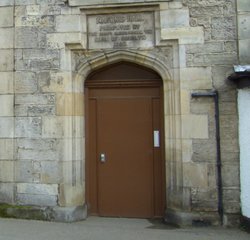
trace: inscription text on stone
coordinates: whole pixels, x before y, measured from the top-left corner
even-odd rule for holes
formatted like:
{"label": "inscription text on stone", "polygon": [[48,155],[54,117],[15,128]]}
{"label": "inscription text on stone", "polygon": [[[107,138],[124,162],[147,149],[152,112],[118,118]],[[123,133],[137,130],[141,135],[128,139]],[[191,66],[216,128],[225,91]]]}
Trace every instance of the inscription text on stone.
{"label": "inscription text on stone", "polygon": [[113,14],[99,15],[92,15],[88,16],[88,45],[89,49],[95,49],[118,48],[129,48],[148,47],[152,47],[154,44],[154,16],[152,12],[144,12],[142,13]]}

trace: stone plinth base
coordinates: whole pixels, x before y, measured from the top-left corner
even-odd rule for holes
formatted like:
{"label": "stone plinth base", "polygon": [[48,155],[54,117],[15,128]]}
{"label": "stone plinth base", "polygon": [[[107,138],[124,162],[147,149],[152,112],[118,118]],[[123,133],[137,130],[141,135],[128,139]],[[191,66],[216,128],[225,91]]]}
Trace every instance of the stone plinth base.
{"label": "stone plinth base", "polygon": [[250,233],[250,218],[248,218],[244,216],[242,216],[241,219],[241,225],[243,228],[244,229],[248,232]]}
{"label": "stone plinth base", "polygon": [[192,226],[190,225],[199,226],[215,226],[220,225],[220,220],[218,213],[214,212],[208,213],[201,213],[187,212],[169,209],[166,212],[165,217],[165,221],[168,222],[182,226]]}
{"label": "stone plinth base", "polygon": [[71,222],[78,221],[86,219],[87,215],[87,211],[86,206],[70,207],[45,207],[23,206],[0,205],[0,217],[13,218],[27,219],[40,220],[50,221],[63,222]]}

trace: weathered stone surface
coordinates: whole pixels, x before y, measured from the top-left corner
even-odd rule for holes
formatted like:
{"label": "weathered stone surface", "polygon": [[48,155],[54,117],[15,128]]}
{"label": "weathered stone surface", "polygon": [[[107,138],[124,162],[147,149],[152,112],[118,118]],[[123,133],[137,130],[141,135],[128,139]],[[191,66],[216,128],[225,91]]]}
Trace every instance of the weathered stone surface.
{"label": "weathered stone surface", "polygon": [[62,116],[83,116],[84,114],[84,96],[83,94],[75,93],[71,94],[67,93],[69,94],[57,94],[57,115]]}
{"label": "weathered stone surface", "polygon": [[63,15],[56,17],[56,31],[59,32],[80,32],[81,30],[81,19],[80,15]]}
{"label": "weathered stone surface", "polygon": [[213,18],[212,21],[212,39],[219,40],[232,40],[236,39],[237,35],[236,28],[236,18],[234,17],[226,17],[228,18],[222,17],[224,18],[221,17],[217,18]]}
{"label": "weathered stone surface", "polygon": [[190,163],[186,163],[184,164],[183,165],[183,173],[184,181],[183,179],[184,186],[188,187],[192,187],[207,188],[208,184],[207,171],[207,165],[205,164],[198,164]]}
{"label": "weathered stone surface", "polygon": [[36,4],[36,0],[15,0],[15,4],[18,5],[32,5]]}
{"label": "weathered stone surface", "polygon": [[18,93],[33,93],[37,91],[37,81],[35,73],[31,72],[15,72],[15,92]]}
{"label": "weathered stone surface", "polygon": [[[14,20],[13,13],[13,7],[2,7],[0,9],[0,27],[13,27],[13,18]],[[2,6],[1,4],[5,4],[3,2],[6,0],[3,0],[1,1],[0,6]],[[10,5],[12,5],[10,0]],[[7,6],[7,4],[5,5]]]}
{"label": "weathered stone surface", "polygon": [[39,44],[38,39],[38,34],[35,28],[28,28],[20,27],[15,29],[15,47],[18,48],[37,48]]}
{"label": "weathered stone surface", "polygon": [[1,0],[0,5],[1,6],[13,6],[14,4],[14,0]]}
{"label": "weathered stone surface", "polygon": [[0,62],[0,71],[12,71],[14,67],[14,53],[13,49],[7,49],[9,50],[5,49],[7,50],[0,50],[0,57],[1,55]]}
{"label": "weathered stone surface", "polygon": [[207,42],[203,44],[187,45],[186,48],[186,52],[189,54],[202,53],[200,52],[207,53],[217,53],[222,52],[224,51],[223,44],[224,43],[218,42]]}
{"label": "weathered stone surface", "polygon": [[[93,4],[93,5],[106,4],[112,4],[117,3],[117,0],[69,0],[69,5],[72,6],[77,6]],[[135,2],[140,3],[146,2],[144,1],[146,0],[135,0],[132,2],[137,3]],[[129,0],[119,0],[119,3],[125,3],[129,2]],[[150,2],[159,2],[159,0],[154,0],[150,0]],[[168,1],[172,1],[170,0],[166,0],[163,2]],[[160,0],[161,1],[163,0]],[[146,1],[147,2],[147,0]]]}
{"label": "weathered stone surface", "polygon": [[245,39],[247,40],[239,40],[239,50],[240,60],[241,64],[249,64],[250,54],[249,50],[250,44],[250,39]]}
{"label": "weathered stone surface", "polygon": [[48,28],[49,27],[53,27],[55,23],[54,22],[54,16],[48,16],[42,15],[44,16],[31,15],[33,16],[19,16],[16,20],[16,26],[19,27],[44,27]]}
{"label": "weathered stone surface", "polygon": [[15,122],[16,131],[15,132],[16,137],[23,137],[34,138],[41,137],[42,129],[42,119],[39,117],[16,117]]}
{"label": "weathered stone surface", "polygon": [[208,120],[207,116],[203,115],[183,115],[182,118],[182,137],[185,138],[196,138],[207,139],[208,137]]}
{"label": "weathered stone surface", "polygon": [[49,183],[61,183],[63,178],[62,174],[62,164],[57,162],[49,161],[44,161],[40,163],[40,172],[41,182],[44,183],[48,184]]}
{"label": "weathered stone surface", "polygon": [[180,44],[196,44],[194,43],[203,44],[204,42],[204,35],[203,28],[199,27],[193,28],[187,28],[181,27],[183,28],[163,29],[161,31],[161,36],[162,40],[171,40],[178,39]]}
{"label": "weathered stone surface", "polygon": [[61,206],[81,206],[83,205],[85,200],[83,199],[85,198],[82,187],[81,186],[77,186],[73,187],[69,184],[61,184],[60,187],[60,196],[59,201]]}
{"label": "weathered stone surface", "polygon": [[[212,67],[213,83],[214,87],[218,90],[221,90],[228,89],[229,86],[228,85],[226,81],[226,79],[233,71],[233,67],[231,66],[214,66]],[[230,98],[230,94],[228,93],[225,94],[228,96],[229,100]],[[233,97],[231,101],[235,101],[235,97],[234,99]],[[220,95],[222,94],[220,93],[219,93]]]}
{"label": "weathered stone surface", "polygon": [[250,13],[246,14],[243,14],[238,16],[238,20],[239,30],[238,35],[240,40],[249,39],[250,39],[250,26],[249,28],[250,22]]}
{"label": "weathered stone surface", "polygon": [[65,137],[72,138],[72,136],[76,137],[80,137],[84,136],[84,118],[79,116],[73,117],[68,116],[60,117],[62,116],[58,117],[43,117],[43,123],[42,136],[46,138],[60,138]]}
{"label": "weathered stone surface", "polygon": [[160,16],[161,14],[161,28],[172,28],[185,27],[189,27],[189,13],[188,9],[167,9],[169,10],[161,11]]}
{"label": "weathered stone surface", "polygon": [[220,66],[220,65],[224,66],[225,65],[229,65],[231,66],[237,63],[238,59],[237,58],[237,54],[235,53],[227,53],[221,54],[215,53],[217,54],[203,54],[187,55],[187,66],[207,66],[216,65]]}
{"label": "weathered stone surface", "polygon": [[222,167],[222,182],[224,187],[237,187],[238,189],[240,182],[239,169],[238,165],[234,165],[224,164]]}
{"label": "weathered stone surface", "polygon": [[191,90],[200,89],[198,90],[205,89],[211,89],[212,87],[212,81],[211,68],[207,67],[208,68],[183,68],[180,70],[180,74],[181,86],[183,89],[193,89]]}
{"label": "weathered stone surface", "polygon": [[0,138],[13,138],[14,134],[14,117],[0,117]]}
{"label": "weathered stone surface", "polygon": [[9,182],[13,182],[14,180],[14,161],[0,161],[0,182],[4,183],[5,181],[5,183]]}
{"label": "weathered stone surface", "polygon": [[238,11],[243,11],[241,12],[250,11],[249,1],[247,0],[237,0]]}
{"label": "weathered stone surface", "polygon": [[1,105],[0,112],[0,117],[5,116],[14,116],[14,108],[13,110],[14,104],[14,96],[12,95],[0,95],[0,101]]}
{"label": "weathered stone surface", "polygon": [[0,72],[0,94],[6,94],[13,93],[14,91],[13,86],[14,86],[13,82],[14,82],[13,72]]}
{"label": "weathered stone surface", "polygon": [[13,48],[14,44],[14,32],[13,28],[0,28],[0,48],[3,49],[8,49]]}
{"label": "weathered stone surface", "polygon": [[17,156],[18,159],[23,160],[45,161],[56,161],[60,160],[59,155],[61,154],[57,151],[53,150],[46,150],[28,149],[18,149]]}
{"label": "weathered stone surface", "polygon": [[38,184],[22,183],[18,183],[17,186],[17,193],[26,194],[32,194],[49,195],[57,195],[58,193],[58,185],[56,184]]}
{"label": "weathered stone surface", "polygon": [[191,159],[195,162],[215,162],[216,160],[216,142],[213,138],[212,140],[208,139],[210,140],[193,140],[193,159]]}
{"label": "weathered stone surface", "polygon": [[14,202],[14,184],[10,183],[0,183],[0,193],[1,191],[0,198],[0,203],[6,203],[10,204]]}
{"label": "weathered stone surface", "polygon": [[35,95],[29,94],[18,94],[17,96],[16,94],[15,103],[18,104],[22,104],[39,105],[51,105],[55,104],[55,95],[53,94],[33,94]]}
{"label": "weathered stone surface", "polygon": [[22,205],[27,205],[44,206],[57,206],[57,196],[51,195],[44,195],[36,194],[38,195],[30,194],[17,194],[17,204]]}
{"label": "weathered stone surface", "polygon": [[0,139],[0,160],[14,160],[14,151],[15,153],[14,144],[14,140],[12,139]]}

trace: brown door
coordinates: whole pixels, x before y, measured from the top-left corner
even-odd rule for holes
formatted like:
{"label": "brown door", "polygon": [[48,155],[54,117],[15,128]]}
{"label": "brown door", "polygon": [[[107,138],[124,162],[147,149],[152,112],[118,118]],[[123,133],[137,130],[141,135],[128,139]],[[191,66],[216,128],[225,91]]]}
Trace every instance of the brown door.
{"label": "brown door", "polygon": [[98,88],[99,87],[88,88],[88,124],[89,128],[88,137],[88,168],[87,172],[88,190],[88,202],[91,214],[103,216],[135,217],[139,217],[143,218],[163,215],[164,203],[163,184],[164,180],[162,154],[161,148],[157,144],[162,145],[162,139],[157,139],[158,132],[162,136],[161,121],[161,86],[126,87],[125,83],[123,86],[104,87]]}

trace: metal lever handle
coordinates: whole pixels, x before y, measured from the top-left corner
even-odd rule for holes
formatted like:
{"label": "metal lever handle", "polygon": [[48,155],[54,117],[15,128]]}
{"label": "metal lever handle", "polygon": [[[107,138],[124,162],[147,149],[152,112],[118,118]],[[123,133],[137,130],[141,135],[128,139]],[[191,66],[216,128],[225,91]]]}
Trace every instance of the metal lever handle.
{"label": "metal lever handle", "polygon": [[105,163],[106,161],[106,157],[104,153],[101,153],[100,155],[100,159],[101,163]]}

